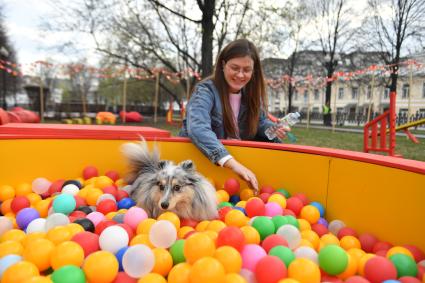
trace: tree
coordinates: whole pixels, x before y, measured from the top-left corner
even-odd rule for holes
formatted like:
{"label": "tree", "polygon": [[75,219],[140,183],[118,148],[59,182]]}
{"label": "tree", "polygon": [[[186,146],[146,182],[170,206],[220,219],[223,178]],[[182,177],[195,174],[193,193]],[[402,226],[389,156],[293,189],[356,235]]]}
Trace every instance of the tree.
{"label": "tree", "polygon": [[395,92],[397,89],[398,71],[400,66],[400,61],[403,52],[406,53],[407,49],[407,42],[417,43],[413,45],[424,47],[425,31],[425,1],[421,0],[368,0],[368,17],[364,22],[363,29],[366,35],[364,43],[369,49],[380,51],[382,55],[382,59],[390,68],[391,72],[390,76],[390,80],[388,84],[391,92]]}

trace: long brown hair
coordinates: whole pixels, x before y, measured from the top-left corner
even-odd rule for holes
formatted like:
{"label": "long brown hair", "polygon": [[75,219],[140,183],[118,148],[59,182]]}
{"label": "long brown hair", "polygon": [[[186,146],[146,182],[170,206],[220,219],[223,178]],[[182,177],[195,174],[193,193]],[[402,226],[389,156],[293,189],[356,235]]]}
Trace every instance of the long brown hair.
{"label": "long brown hair", "polygon": [[254,137],[257,131],[260,113],[263,108],[266,112],[267,98],[263,73],[263,72],[257,49],[253,43],[246,39],[238,39],[230,43],[222,50],[217,58],[213,77],[212,78],[219,92],[222,105],[224,129],[228,137],[237,137],[236,130],[236,126],[234,123],[233,114],[229,99],[229,85],[225,79],[223,70],[224,66],[230,59],[248,56],[250,56],[254,62],[253,73],[251,78],[244,88],[244,98],[247,103],[248,109],[248,133],[249,137]]}

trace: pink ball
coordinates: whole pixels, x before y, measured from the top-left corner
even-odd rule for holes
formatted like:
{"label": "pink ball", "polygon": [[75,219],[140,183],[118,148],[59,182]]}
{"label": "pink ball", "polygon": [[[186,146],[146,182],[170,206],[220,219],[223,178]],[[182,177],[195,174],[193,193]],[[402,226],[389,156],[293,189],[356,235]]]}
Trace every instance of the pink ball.
{"label": "pink ball", "polygon": [[359,276],[353,276],[346,279],[345,283],[371,283],[368,280],[363,277]]}
{"label": "pink ball", "polygon": [[361,244],[361,248],[366,252],[368,253],[372,252],[374,246],[377,242],[378,240],[374,235],[366,233],[359,235],[359,240]]}
{"label": "pink ball", "polygon": [[284,208],[286,209],[283,209],[282,214],[283,216],[290,215],[296,217],[296,215],[292,210],[288,209]]}
{"label": "pink ball", "polygon": [[253,272],[255,271],[255,268],[259,260],[266,256],[267,254],[264,249],[260,246],[255,244],[248,244],[243,247],[243,248],[241,252],[242,262],[242,268],[247,269]]}
{"label": "pink ball", "polygon": [[47,192],[48,192],[49,188],[52,183],[48,180],[45,178],[36,178],[32,183],[32,191],[37,194],[41,195]]}
{"label": "pink ball", "polygon": [[287,276],[287,272],[286,265],[279,258],[275,256],[271,256],[267,255],[259,260],[255,268],[255,276],[258,283],[274,283]]}
{"label": "pink ball", "polygon": [[281,206],[278,203],[272,202],[265,204],[265,215],[268,216],[272,217],[278,215],[282,215],[283,210]]}
{"label": "pink ball", "polygon": [[397,279],[397,271],[393,263],[388,259],[384,257],[380,256],[375,256],[367,261],[364,268],[364,273],[366,278],[372,283],[380,283],[386,280]]}
{"label": "pink ball", "polygon": [[272,186],[268,185],[263,185],[260,190],[260,193],[266,193],[271,194],[275,192],[274,188]]}
{"label": "pink ball", "polygon": [[303,202],[299,198],[295,197],[291,197],[287,199],[287,203],[286,208],[293,211],[295,214],[296,215],[298,216],[303,206]]}
{"label": "pink ball", "polygon": [[260,199],[265,203],[267,203],[268,199],[269,199],[270,195],[269,193],[261,193],[259,196]]}
{"label": "pink ball", "polygon": [[134,230],[138,229],[137,228],[137,225],[143,220],[147,219],[148,217],[147,213],[143,209],[139,207],[133,206],[125,213],[124,218],[124,223],[128,225]]}
{"label": "pink ball", "polygon": [[278,246],[284,246],[288,247],[288,242],[281,236],[277,234],[273,234],[266,237],[261,244],[264,250],[268,253],[273,247]]}
{"label": "pink ball", "polygon": [[226,180],[224,184],[224,190],[227,191],[230,196],[238,193],[240,189],[240,186],[239,181],[233,178],[230,178]]}
{"label": "pink ball", "polygon": [[95,226],[99,223],[104,219],[105,219],[105,218],[104,214],[103,214],[99,212],[95,211],[90,213],[85,217],[88,219],[92,221]]}
{"label": "pink ball", "polygon": [[91,166],[86,166],[83,170],[83,177],[86,181],[87,180],[93,177],[97,177],[99,176],[97,167]]}
{"label": "pink ball", "polygon": [[377,241],[373,247],[372,252],[375,253],[376,253],[381,250],[387,251],[388,250],[392,247],[394,246],[390,243],[388,242],[384,242],[380,241],[378,243]]}

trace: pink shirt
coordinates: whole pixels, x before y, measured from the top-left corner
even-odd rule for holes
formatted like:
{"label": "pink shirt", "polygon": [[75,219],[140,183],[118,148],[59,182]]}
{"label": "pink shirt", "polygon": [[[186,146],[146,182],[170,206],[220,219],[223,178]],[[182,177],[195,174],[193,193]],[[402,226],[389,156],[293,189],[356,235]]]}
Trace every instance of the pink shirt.
{"label": "pink shirt", "polygon": [[234,93],[230,93],[229,96],[229,100],[233,113],[234,122],[238,136],[239,136],[238,121],[238,116],[240,108],[241,98],[241,94],[240,92],[235,94]]}

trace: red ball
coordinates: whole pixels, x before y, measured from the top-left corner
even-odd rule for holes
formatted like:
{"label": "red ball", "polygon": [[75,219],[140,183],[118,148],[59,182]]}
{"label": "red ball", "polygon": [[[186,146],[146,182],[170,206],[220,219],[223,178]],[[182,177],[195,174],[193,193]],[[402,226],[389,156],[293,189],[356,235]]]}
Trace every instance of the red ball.
{"label": "red ball", "polygon": [[113,195],[115,199],[117,199],[118,191],[116,187],[111,185],[112,186],[107,186],[102,189],[105,194],[109,194]]}
{"label": "red ball", "polygon": [[128,191],[127,193],[125,190],[120,190],[120,188],[117,192],[117,194],[116,201],[120,201],[121,199],[129,197]]}
{"label": "red ball", "polygon": [[99,203],[96,208],[96,211],[100,212],[105,215],[111,212],[117,211],[117,206],[116,202],[111,199],[105,199],[100,202]]}
{"label": "red ball", "polygon": [[324,225],[320,223],[315,223],[311,225],[311,229],[320,237],[328,233],[329,232],[327,227]]}
{"label": "red ball", "polygon": [[194,230],[193,230],[188,232],[184,235],[184,239],[186,239],[190,237],[192,235],[198,232]]}
{"label": "red ball", "polygon": [[99,242],[99,235],[96,234],[91,232],[85,231],[77,233],[73,236],[71,240],[77,243],[83,248],[85,257],[86,257],[90,254],[99,250],[100,249]]}
{"label": "red ball", "polygon": [[288,247],[288,244],[286,240],[281,236],[277,234],[274,234],[267,236],[263,241],[261,245],[262,245],[263,249],[268,253],[273,247],[278,246],[284,246]]}
{"label": "red ball", "polygon": [[182,220],[181,218],[180,225],[181,227],[185,226],[189,226],[195,228],[196,226],[199,222],[198,222],[195,220],[183,218]]}
{"label": "red ball", "polygon": [[268,185],[263,185],[260,190],[260,193],[266,193],[271,194],[275,192],[275,190],[272,186]]}
{"label": "red ball", "polygon": [[218,211],[219,217],[220,220],[224,222],[225,221],[225,217],[227,213],[233,209],[232,207],[228,206],[223,206],[225,207],[221,207]]}
{"label": "red ball", "polygon": [[370,253],[372,252],[374,246],[378,241],[378,240],[374,235],[367,233],[360,235],[359,238],[358,238],[361,244],[361,247],[365,252]]}
{"label": "red ball", "polygon": [[283,209],[282,214],[283,216],[290,215],[296,217],[296,215],[292,210],[288,209],[284,208],[286,209]]}
{"label": "red ball", "polygon": [[397,279],[402,283],[423,283],[420,280],[414,277],[408,276],[404,276]]}
{"label": "red ball", "polygon": [[422,250],[417,247],[413,245],[404,245],[402,246],[409,250],[412,254],[416,262],[419,262],[425,259],[425,254]]}
{"label": "red ball", "polygon": [[119,226],[123,228],[127,233],[129,238],[129,242],[134,236],[134,234],[135,234],[133,229],[127,224],[123,223],[120,223],[116,225]]}
{"label": "red ball", "polygon": [[292,196],[298,198],[302,201],[303,205],[304,206],[309,204],[310,202],[307,196],[306,195],[306,194],[301,193],[297,193]]}
{"label": "red ball", "polygon": [[49,196],[52,196],[57,193],[60,193],[62,189],[63,183],[64,185],[65,180],[61,179],[60,179],[51,183],[51,184],[48,190]]}
{"label": "red ball", "polygon": [[357,237],[357,232],[353,229],[349,227],[344,227],[340,229],[337,236],[338,236],[339,239],[341,239],[345,236],[352,236]]}
{"label": "red ball", "polygon": [[224,184],[224,190],[227,191],[230,196],[235,195],[239,192],[240,188],[240,185],[238,180],[233,178],[230,178],[226,180]]}
{"label": "red ball", "polygon": [[260,199],[265,203],[267,203],[270,196],[270,194],[268,193],[261,193],[259,196]]}
{"label": "red ball", "polygon": [[289,199],[288,197],[286,204],[286,208],[291,210],[296,214],[294,215],[298,216],[303,206],[303,203],[300,198],[296,197],[290,197]]}
{"label": "red ball", "polygon": [[16,214],[22,209],[30,207],[30,202],[27,197],[23,196],[16,196],[12,201],[10,206],[12,211]]}
{"label": "red ball", "polygon": [[86,166],[83,170],[83,177],[86,181],[87,180],[93,177],[97,177],[99,176],[98,169],[96,167],[92,166]]}
{"label": "red ball", "polygon": [[224,228],[218,233],[218,235],[216,241],[216,246],[218,247],[228,245],[226,246],[231,246],[238,250],[239,251],[241,251],[245,244],[245,238],[243,232],[237,227],[232,226],[228,226]]}
{"label": "red ball", "polygon": [[368,280],[363,277],[357,275],[355,276],[350,277],[344,281],[346,282],[344,283],[371,283]]}
{"label": "red ball", "polygon": [[277,282],[281,279],[285,278],[287,275],[287,269],[285,264],[279,258],[275,256],[271,256],[267,255],[259,260],[255,267],[255,276],[258,283],[273,283]]}
{"label": "red ball", "polygon": [[342,283],[343,281],[337,277],[327,274],[323,271],[322,270],[321,282],[327,282],[338,283]]}
{"label": "red ball", "polygon": [[115,221],[107,219],[103,219],[105,220],[101,220],[96,226],[95,229],[95,233],[98,235],[100,235],[106,228],[118,224]]}
{"label": "red ball", "polygon": [[137,283],[137,279],[133,278],[128,275],[123,271],[121,272],[119,272],[112,283]]}
{"label": "red ball", "polygon": [[[81,218],[85,218],[86,217],[86,213],[85,213],[82,211],[76,210],[69,214],[69,217],[73,217],[75,219]],[[72,220],[71,222],[73,222]]]}
{"label": "red ball", "polygon": [[109,178],[115,182],[115,181],[119,179],[119,175],[118,172],[111,170],[109,172],[108,170],[105,174],[105,176],[109,177]]}
{"label": "red ball", "polygon": [[425,267],[421,265],[417,264],[417,266],[418,270],[417,275],[416,277],[420,280],[422,280],[424,278],[425,274]]}
{"label": "red ball", "polygon": [[87,204],[85,199],[77,195],[75,195],[74,198],[76,202],[76,208],[80,207],[81,206],[86,206]]}
{"label": "red ball", "polygon": [[386,280],[393,280],[397,279],[397,270],[392,262],[388,259],[384,257],[380,256],[375,256],[367,261],[364,268],[364,273],[366,278],[372,283],[380,283]]}
{"label": "red ball", "polygon": [[381,250],[387,251],[392,247],[394,246],[391,243],[387,242],[382,242],[380,241],[376,243],[375,244],[373,247],[372,252],[375,253],[376,253]]}
{"label": "red ball", "polygon": [[264,216],[265,214],[265,206],[264,202],[261,199],[255,198],[248,200],[245,207],[245,210],[248,216],[252,218],[252,217],[257,216]]}

